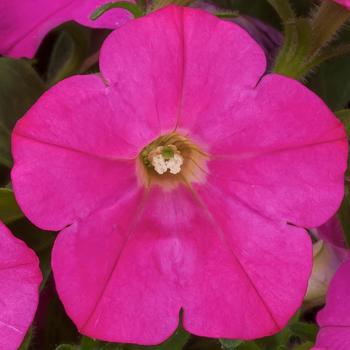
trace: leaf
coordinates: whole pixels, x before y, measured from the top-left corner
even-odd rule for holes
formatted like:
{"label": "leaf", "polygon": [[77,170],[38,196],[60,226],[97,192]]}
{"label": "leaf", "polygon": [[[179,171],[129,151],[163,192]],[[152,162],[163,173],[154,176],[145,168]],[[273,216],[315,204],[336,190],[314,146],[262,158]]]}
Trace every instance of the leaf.
{"label": "leaf", "polygon": [[0,220],[4,222],[5,224],[9,224],[19,219],[24,217],[24,215],[18,205],[15,198],[13,193],[10,189],[4,188],[0,188]]}
{"label": "leaf", "polygon": [[58,29],[59,33],[58,39],[55,43],[50,59],[47,75],[47,79],[50,86],[65,78],[77,72],[87,55],[89,46],[89,29],[72,23],[68,23],[63,25]]}
{"label": "leaf", "polygon": [[156,350],[181,350],[186,344],[187,343],[190,336],[182,327],[179,327],[173,335],[166,341],[160,345],[156,347],[153,348]]}
{"label": "leaf", "polygon": [[75,346],[66,344],[61,344],[63,345],[59,345],[58,348],[57,346],[55,350],[77,350],[77,348]]}
{"label": "leaf", "polygon": [[292,349],[295,350],[309,350],[313,348],[314,344],[311,342],[306,342],[306,343],[299,345]]}
{"label": "leaf", "polygon": [[315,324],[314,324],[303,322],[300,321],[291,325],[290,328],[292,332],[293,333],[301,339],[305,341],[309,341],[314,342],[316,339],[317,334],[319,327]]}
{"label": "leaf", "polygon": [[341,120],[345,127],[348,137],[349,139],[350,137],[350,109],[345,109],[335,112],[336,116]]}
{"label": "leaf", "polygon": [[345,195],[342,203],[340,208],[338,212],[338,217],[342,226],[344,234],[345,241],[347,245],[347,247],[350,247],[350,214],[349,216],[350,210],[350,198],[349,189],[347,185],[345,188]]}
{"label": "leaf", "polygon": [[185,331],[180,325],[178,328],[172,336],[167,340],[163,343],[157,346],[147,347],[141,347],[133,345],[126,346],[125,349],[130,350],[146,349],[153,350],[181,350],[185,346],[189,339],[190,335],[190,334]]}
{"label": "leaf", "polygon": [[232,350],[237,349],[237,348],[241,343],[242,345],[242,341],[240,340],[221,339],[220,339],[220,342],[225,349]]}
{"label": "leaf", "polygon": [[93,350],[98,349],[98,341],[96,341],[88,337],[84,336],[82,336],[79,348],[79,350]]}
{"label": "leaf", "polygon": [[0,164],[10,169],[12,165],[10,140],[12,130],[17,120],[25,113],[44,91],[45,87],[43,82],[28,62],[24,60],[15,60],[2,57],[0,60],[0,143]]}
{"label": "leaf", "polygon": [[28,350],[31,344],[32,336],[33,333],[32,328],[30,328],[27,333],[19,349],[20,350]]}
{"label": "leaf", "polygon": [[246,342],[240,345],[237,349],[238,350],[261,350],[261,346],[260,348],[256,343],[251,341],[252,342]]}

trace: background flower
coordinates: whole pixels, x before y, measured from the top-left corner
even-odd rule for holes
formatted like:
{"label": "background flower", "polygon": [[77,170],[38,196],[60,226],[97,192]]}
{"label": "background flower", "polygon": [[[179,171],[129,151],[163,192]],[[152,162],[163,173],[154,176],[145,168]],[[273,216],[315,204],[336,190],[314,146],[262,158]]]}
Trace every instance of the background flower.
{"label": "background flower", "polygon": [[41,274],[38,263],[38,259],[34,253],[21,241],[14,237],[6,227],[0,221],[0,320],[0,348],[3,350],[14,350],[18,349],[33,319],[38,302],[39,292],[39,287],[41,280]]}
{"label": "background flower", "polygon": [[327,297],[325,308],[318,313],[317,320],[321,328],[317,338],[316,346],[327,349],[338,350],[347,350],[350,346],[350,286],[350,260],[349,260],[340,267],[330,285]]}
{"label": "background flower", "polygon": [[39,45],[47,33],[62,23],[73,20],[85,26],[96,28],[115,28],[121,25],[130,18],[130,14],[126,11],[122,9],[113,9],[99,19],[95,21],[89,19],[94,10],[106,3],[111,2],[106,0],[44,0],[2,0],[0,3],[0,12],[2,16],[0,20],[0,54],[15,57],[33,57]]}

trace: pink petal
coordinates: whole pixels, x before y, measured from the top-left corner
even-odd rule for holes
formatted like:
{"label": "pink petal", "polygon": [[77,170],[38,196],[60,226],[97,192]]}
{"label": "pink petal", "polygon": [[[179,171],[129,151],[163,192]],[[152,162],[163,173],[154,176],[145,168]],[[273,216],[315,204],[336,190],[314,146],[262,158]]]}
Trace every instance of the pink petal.
{"label": "pink petal", "polygon": [[[83,334],[111,341],[156,344],[166,339],[176,328],[181,307],[184,313],[183,326],[192,333],[205,336],[249,339],[273,333],[282,328],[301,303],[306,287],[311,268],[311,244],[304,230],[281,224],[275,224],[257,215],[237,202],[229,200],[209,203],[218,207],[209,214],[186,188],[181,187],[171,192],[165,192],[158,188],[153,188],[144,203],[137,191],[120,200],[116,205],[96,213],[83,222],[75,224],[61,232],[53,250],[53,267],[58,291],[68,313]],[[207,194],[219,199],[210,189]],[[219,209],[224,217],[217,216]]]}
{"label": "pink petal", "polygon": [[[236,265],[235,270],[241,273],[240,281],[233,283],[227,294],[227,300],[222,300],[219,295],[227,286],[230,280],[230,276],[224,276],[221,288],[217,295],[206,287],[202,286],[203,293],[210,295],[214,293],[212,301],[207,304],[218,308],[217,313],[223,313],[222,324],[225,325],[225,320],[229,317],[233,334],[225,334],[226,338],[243,339],[252,339],[275,333],[284,327],[290,318],[301,304],[307,288],[307,282],[311,272],[312,249],[310,240],[305,230],[277,221],[273,221],[257,212],[246,203],[226,193],[225,187],[218,187],[208,182],[203,186],[197,186],[197,192],[213,223],[224,244],[228,247]],[[220,260],[219,256],[208,258],[212,266],[226,266]],[[203,326],[198,322],[195,327],[191,326],[190,331],[197,334]],[[229,316],[229,310],[224,314],[225,305],[232,305],[233,315]],[[213,249],[215,243],[208,244],[208,252]],[[205,310],[205,299],[198,306]],[[198,235],[197,239],[204,239]],[[205,317],[211,318],[209,313]],[[232,271],[232,266],[227,272]]]}
{"label": "pink petal", "polygon": [[177,291],[174,285],[176,277],[171,274],[172,264],[171,260],[176,252],[166,237],[160,237],[163,232],[155,212],[150,214],[150,208],[143,209],[145,202],[140,190],[128,193],[114,205],[98,212],[83,221],[74,224],[60,233],[55,243],[52,264],[58,293],[65,306],[67,312],[77,326],[80,332],[91,337],[112,341],[151,344],[159,343],[169,337],[177,327],[180,308]]}
{"label": "pink petal", "polygon": [[113,9],[95,21],[88,19],[94,10],[106,3],[111,2],[107,0],[9,0],[1,0],[0,5],[0,13],[3,14],[0,21],[0,54],[15,57],[33,57],[43,38],[54,28],[65,22],[73,20],[86,26],[97,28],[114,28],[118,27],[124,23],[130,18],[130,14],[126,11],[121,9]]}
{"label": "pink petal", "polygon": [[315,229],[314,230],[317,236],[318,237],[322,240],[324,240],[340,248],[345,248],[346,246],[344,234],[342,226],[339,220],[336,215],[332,217],[327,221],[327,222]]}
{"label": "pink petal", "polygon": [[37,257],[23,242],[14,237],[4,225],[0,222],[0,316],[0,348],[3,350],[16,350],[20,345],[33,319],[38,303],[39,286],[41,281],[41,274]]}
{"label": "pink petal", "polygon": [[253,208],[269,217],[305,227],[313,227],[321,225],[338,209],[344,193],[343,179],[347,164],[347,141],[344,128],[319,98],[296,81],[277,75],[269,75],[264,77],[255,91],[251,91],[249,100],[243,101],[238,110],[222,116],[214,129],[204,124],[198,124],[197,129],[192,130],[194,137],[198,136],[212,145],[210,152],[215,155],[209,163],[209,170],[219,187],[225,186],[227,191],[250,203]]}
{"label": "pink petal", "polygon": [[[126,112],[122,114],[123,103],[109,90],[97,76],[90,75],[73,77],[62,82],[42,96],[37,104],[17,124],[13,134],[13,153],[15,164],[12,173],[12,180],[17,199],[27,217],[41,228],[59,230],[76,219],[86,216],[93,210],[110,201],[115,201],[128,187],[137,186],[134,158],[139,151],[139,145],[129,144],[132,135],[138,133],[139,138],[138,142],[142,142],[142,132],[146,138],[157,134],[152,131],[147,131],[142,120],[131,121]],[[29,188],[35,189],[35,195],[32,194]]]}
{"label": "pink petal", "polygon": [[[171,6],[127,24],[109,36],[102,47],[100,62],[102,73],[112,86],[125,96],[141,118],[148,114],[160,119],[163,132],[173,130],[175,126],[174,116],[181,128],[190,128],[195,119],[204,124],[211,123],[225,106],[228,96],[230,103],[234,103],[246,89],[253,88],[266,68],[265,55],[256,42],[238,25],[220,20],[212,15],[200,10]],[[206,111],[206,118],[202,119],[202,110]]]}
{"label": "pink petal", "polygon": [[330,285],[327,296],[326,304],[325,308],[318,313],[317,318],[318,324],[320,325],[321,329],[318,335],[316,345],[322,347],[329,348],[333,350],[348,350],[350,347],[350,269],[350,260],[349,260],[341,266],[337,272]]}

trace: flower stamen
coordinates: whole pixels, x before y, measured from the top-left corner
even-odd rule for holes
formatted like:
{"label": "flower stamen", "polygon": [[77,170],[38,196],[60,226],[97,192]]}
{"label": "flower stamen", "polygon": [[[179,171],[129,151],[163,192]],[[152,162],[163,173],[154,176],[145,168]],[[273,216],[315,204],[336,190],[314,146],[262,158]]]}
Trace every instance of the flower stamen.
{"label": "flower stamen", "polygon": [[155,149],[149,153],[148,158],[157,173],[161,175],[165,173],[169,170],[171,174],[177,174],[181,171],[181,167],[183,164],[184,160],[181,154],[178,150],[176,146],[171,144],[166,146],[159,146]]}
{"label": "flower stamen", "polygon": [[[184,183],[198,182],[204,181],[206,174],[206,161],[208,157],[207,153],[203,151],[200,147],[192,142],[189,138],[177,133],[172,133],[161,136],[149,144],[141,151],[138,164],[139,164],[138,170],[141,182],[146,186],[158,184],[165,188],[170,189],[180,183]],[[185,182],[184,177],[188,180]]]}

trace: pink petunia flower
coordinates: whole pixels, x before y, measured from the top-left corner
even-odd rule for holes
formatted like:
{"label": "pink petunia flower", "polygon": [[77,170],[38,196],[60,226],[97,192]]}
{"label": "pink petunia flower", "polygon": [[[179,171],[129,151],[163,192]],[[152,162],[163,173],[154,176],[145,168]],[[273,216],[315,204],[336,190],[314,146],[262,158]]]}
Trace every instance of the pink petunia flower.
{"label": "pink petunia flower", "polygon": [[21,241],[13,236],[7,228],[0,222],[0,326],[0,349],[5,350],[14,350],[18,349],[33,319],[38,304],[39,286],[41,282],[41,273],[39,268],[38,259],[32,250],[31,250]]}
{"label": "pink petunia flower", "polygon": [[12,177],[16,197],[27,216],[42,229],[61,230],[54,247],[52,264],[58,292],[67,312],[83,334],[109,341],[156,344],[170,336],[177,326],[181,309],[185,329],[192,333],[210,337],[250,339],[272,334],[283,328],[302,302],[311,270],[312,252],[311,243],[304,227],[317,227],[327,220],[337,209],[343,196],[343,181],[347,160],[347,143],[344,128],[320,99],[300,83],[276,74],[265,75],[266,63],[264,52],[250,36],[236,24],[221,20],[201,10],[171,6],[126,24],[112,33],[102,46],[100,61],[101,75],[76,76],[63,81],[45,93],[18,123],[13,134],[13,153],[15,161]]}
{"label": "pink petunia flower", "polygon": [[318,313],[317,318],[318,323],[320,326],[320,331],[317,337],[316,346],[329,350],[348,350],[350,346],[350,270],[350,259],[342,265],[337,272],[330,285],[327,296],[325,308]]}
{"label": "pink petunia flower", "polygon": [[109,28],[114,29],[125,23],[130,17],[129,13],[122,9],[112,9],[96,21],[90,20],[90,16],[94,10],[106,3],[111,2],[110,0],[9,0],[0,0],[0,12],[2,15],[0,21],[0,54],[17,58],[22,57],[32,58],[41,42],[48,32],[63,23],[72,20],[88,27],[99,28]]}

